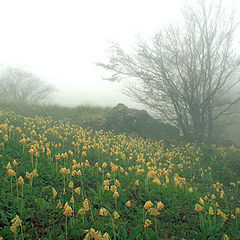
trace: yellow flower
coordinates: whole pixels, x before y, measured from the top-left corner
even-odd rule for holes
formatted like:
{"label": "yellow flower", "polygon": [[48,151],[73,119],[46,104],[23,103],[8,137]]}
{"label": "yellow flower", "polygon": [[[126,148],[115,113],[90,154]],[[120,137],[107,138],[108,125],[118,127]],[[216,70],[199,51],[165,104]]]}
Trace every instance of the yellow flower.
{"label": "yellow flower", "polygon": [[153,203],[151,201],[147,201],[144,206],[144,209],[147,210],[153,206]]}
{"label": "yellow flower", "polygon": [[102,239],[103,240],[110,240],[110,237],[108,233],[104,233]]}
{"label": "yellow flower", "polygon": [[82,176],[81,170],[80,169],[75,173],[79,176]]}
{"label": "yellow flower", "polygon": [[117,180],[115,180],[115,185],[118,187],[120,187],[120,182]]}
{"label": "yellow flower", "polygon": [[155,178],[151,181],[154,183],[160,186],[161,184],[160,180],[157,178]]}
{"label": "yellow flower", "polygon": [[149,227],[152,223],[151,220],[147,219],[146,219],[144,223],[144,228],[145,228]]}
{"label": "yellow flower", "polygon": [[18,164],[16,160],[13,160],[13,165],[15,166],[19,165]]}
{"label": "yellow flower", "polygon": [[216,198],[216,197],[213,193],[211,196],[212,201],[213,200],[217,199]]}
{"label": "yellow flower", "polygon": [[32,172],[32,173],[34,177],[38,177],[37,169],[34,169]]}
{"label": "yellow flower", "polygon": [[67,193],[65,188],[63,188],[62,193],[64,195]]}
{"label": "yellow flower", "polygon": [[196,203],[195,208],[194,210],[198,212],[201,212],[203,208],[201,205],[197,204]]}
{"label": "yellow flower", "polygon": [[67,201],[64,206],[64,208],[65,210],[67,206],[69,206]]}
{"label": "yellow flower", "polygon": [[214,215],[214,211],[212,207],[209,207],[209,215]]}
{"label": "yellow flower", "polygon": [[15,218],[11,220],[12,226],[10,226],[10,231],[14,233],[15,234],[17,234],[17,227],[21,226],[22,224],[21,225],[22,220],[20,219],[18,215],[17,214]]}
{"label": "yellow flower", "polygon": [[7,133],[4,137],[4,141],[7,142],[8,141],[8,137]]}
{"label": "yellow flower", "polygon": [[102,216],[107,216],[109,212],[104,208],[101,208],[99,211],[99,215]]}
{"label": "yellow flower", "polygon": [[67,170],[64,166],[64,168],[61,168],[60,173],[65,174],[67,174]]}
{"label": "yellow flower", "polygon": [[193,192],[193,188],[191,186],[189,189],[190,194],[191,193]]}
{"label": "yellow flower", "polygon": [[120,216],[117,211],[114,211],[113,216],[114,214],[114,219],[116,219],[120,218]]}
{"label": "yellow flower", "polygon": [[128,207],[131,207],[131,201],[129,201],[131,200],[127,201],[125,205]]}
{"label": "yellow flower", "polygon": [[104,187],[106,185],[110,185],[110,184],[109,180],[104,180],[103,183]]}
{"label": "yellow flower", "polygon": [[117,165],[113,165],[111,168],[112,173],[113,172],[117,171],[118,167]]}
{"label": "yellow flower", "polygon": [[16,172],[14,170],[10,169],[9,169],[6,174],[8,175],[6,176],[16,176]]}
{"label": "yellow flower", "polygon": [[224,240],[230,240],[230,239],[227,234],[224,234]]}
{"label": "yellow flower", "polygon": [[79,187],[75,188],[74,190],[76,194],[80,195],[81,191],[81,188]]}
{"label": "yellow flower", "polygon": [[59,209],[63,208],[61,201],[59,200],[57,205],[56,208]]}
{"label": "yellow flower", "polygon": [[72,208],[68,205],[65,209],[66,210],[62,213],[66,216],[72,216],[73,211]]}
{"label": "yellow flower", "polygon": [[72,161],[73,165],[76,165],[77,163],[77,162],[74,158]]}
{"label": "yellow flower", "polygon": [[155,172],[151,170],[151,171],[148,172],[147,177],[148,178],[152,178],[155,174]]}
{"label": "yellow flower", "polygon": [[157,203],[157,208],[158,210],[162,210],[164,207],[164,205],[161,201]]}
{"label": "yellow flower", "polygon": [[105,161],[102,165],[102,167],[104,170],[107,166],[107,163]]}
{"label": "yellow flower", "polygon": [[83,206],[85,211],[89,211],[89,205],[87,197],[83,203]]}
{"label": "yellow flower", "polygon": [[224,197],[224,192],[225,191],[221,190],[220,197],[222,200]]}
{"label": "yellow flower", "polygon": [[166,178],[166,184],[169,184],[169,179],[167,175]]}
{"label": "yellow flower", "polygon": [[160,213],[157,209],[153,208],[151,208],[147,211],[149,212],[151,216],[156,216],[160,215]]}
{"label": "yellow flower", "polygon": [[57,193],[56,189],[53,187],[52,186],[52,191],[53,197],[56,197]]}
{"label": "yellow flower", "polygon": [[135,183],[136,186],[139,186],[139,180],[136,180]]}
{"label": "yellow flower", "polygon": [[6,167],[7,170],[11,169],[11,163],[9,161]]}
{"label": "yellow flower", "polygon": [[74,203],[74,197],[72,196],[70,200],[71,203]]}
{"label": "yellow flower", "polygon": [[78,212],[78,214],[82,215],[85,214],[85,209],[82,207],[81,207]]}
{"label": "yellow flower", "polygon": [[28,172],[26,172],[26,178],[31,179],[33,176],[31,172],[31,174]]}
{"label": "yellow flower", "polygon": [[199,203],[202,205],[204,205],[204,202],[202,198],[200,198]]}
{"label": "yellow flower", "polygon": [[74,185],[72,181],[71,180],[68,186],[69,188],[73,189],[74,187]]}
{"label": "yellow flower", "polygon": [[236,214],[240,214],[240,208],[238,206],[235,211]]}
{"label": "yellow flower", "polygon": [[20,185],[24,185],[24,179],[20,176],[18,179],[18,184]]}
{"label": "yellow flower", "polygon": [[114,198],[118,198],[120,196],[118,192],[116,190],[113,195]]}
{"label": "yellow flower", "polygon": [[111,192],[113,192],[117,191],[117,187],[114,185],[112,185],[110,189]]}

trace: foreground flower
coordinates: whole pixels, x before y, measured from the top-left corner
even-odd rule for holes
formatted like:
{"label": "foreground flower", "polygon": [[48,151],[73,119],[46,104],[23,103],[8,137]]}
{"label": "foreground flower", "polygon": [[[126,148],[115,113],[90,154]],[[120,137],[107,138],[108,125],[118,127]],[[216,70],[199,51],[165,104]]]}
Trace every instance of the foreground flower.
{"label": "foreground flower", "polygon": [[240,214],[240,208],[238,206],[235,211],[236,214]]}
{"label": "foreground flower", "polygon": [[10,169],[9,169],[6,174],[8,175],[6,176],[16,176],[16,172],[14,170]]}
{"label": "foreground flower", "polygon": [[224,234],[224,240],[230,240],[230,239],[227,234]]}
{"label": "foreground flower", "polygon": [[57,205],[56,208],[59,209],[63,208],[61,201],[59,200]]}
{"label": "foreground flower", "polygon": [[74,190],[76,194],[80,195],[81,191],[81,188],[79,187],[75,188]]}
{"label": "foreground flower", "polygon": [[56,189],[53,187],[52,188],[52,193],[53,197],[56,197],[57,193]]}
{"label": "foreground flower", "polygon": [[128,207],[131,207],[131,201],[129,201],[131,200],[127,201],[125,205]]}
{"label": "foreground flower", "polygon": [[209,207],[209,215],[214,215],[214,211],[212,207]]}
{"label": "foreground flower", "polygon": [[153,208],[151,208],[147,211],[149,212],[151,216],[156,216],[160,215],[160,213],[157,209]]}
{"label": "foreground flower", "polygon": [[38,177],[37,169],[34,169],[32,172],[32,173],[34,177]]}
{"label": "foreground flower", "polygon": [[73,189],[74,187],[74,185],[72,181],[71,180],[68,186],[69,188]]}
{"label": "foreground flower", "polygon": [[10,226],[10,231],[14,233],[15,234],[17,234],[17,227],[22,226],[21,224],[22,220],[20,219],[18,215],[17,214],[15,218],[11,220],[12,226]]}
{"label": "foreground flower", "polygon": [[120,218],[120,216],[117,211],[114,211],[113,216],[114,214],[114,219],[116,219]]}
{"label": "foreground flower", "polygon": [[153,203],[151,201],[147,201],[144,206],[144,209],[147,210],[153,206]]}
{"label": "foreground flower", "polygon": [[18,179],[18,184],[20,185],[24,185],[24,179],[20,176]]}
{"label": "foreground flower", "polygon": [[198,212],[201,212],[203,208],[201,205],[197,204],[196,203],[195,208],[194,210]]}
{"label": "foreground flower", "polygon": [[89,230],[84,230],[86,231],[83,231],[87,233],[83,240],[88,240],[92,239],[99,240],[110,240],[109,234],[108,233],[104,233],[103,236],[99,230],[97,231],[96,231],[92,228]]}
{"label": "foreground flower", "polygon": [[99,215],[102,216],[107,216],[109,212],[104,208],[101,208],[99,211]]}
{"label": "foreground flower", "polygon": [[164,207],[164,205],[161,201],[157,203],[157,208],[158,210],[162,210]]}
{"label": "foreground flower", "polygon": [[89,205],[87,197],[83,203],[83,206],[85,211],[89,211]]}
{"label": "foreground flower", "polygon": [[202,205],[204,205],[204,202],[202,198],[200,198],[199,203]]}
{"label": "foreground flower", "polygon": [[6,167],[7,170],[11,169],[11,163],[9,161]]}
{"label": "foreground flower", "polygon": [[78,214],[83,215],[86,213],[85,209],[82,207],[81,207],[78,212]]}
{"label": "foreground flower", "polygon": [[73,211],[72,208],[68,205],[65,209],[66,210],[62,213],[66,216],[72,216]]}
{"label": "foreground flower", "polygon": [[18,164],[16,160],[13,160],[13,164],[14,166],[18,166]]}
{"label": "foreground flower", "polygon": [[144,228],[145,228],[149,227],[152,223],[151,220],[147,219],[146,219],[144,223]]}
{"label": "foreground flower", "polygon": [[113,195],[114,198],[118,198],[120,196],[118,192],[116,190]]}

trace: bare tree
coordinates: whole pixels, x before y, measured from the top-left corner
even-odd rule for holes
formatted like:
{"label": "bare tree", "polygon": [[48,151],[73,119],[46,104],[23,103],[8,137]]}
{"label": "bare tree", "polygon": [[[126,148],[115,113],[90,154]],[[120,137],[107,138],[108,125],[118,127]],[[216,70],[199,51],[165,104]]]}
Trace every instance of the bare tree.
{"label": "bare tree", "polygon": [[44,100],[54,91],[55,91],[55,87],[46,83],[31,73],[17,68],[12,67],[8,67],[0,73],[0,101],[10,103],[16,105],[21,105],[29,103],[40,103]]}
{"label": "bare tree", "polygon": [[111,71],[112,75],[107,80],[115,81],[125,79],[130,80],[126,93],[158,114],[167,121],[175,125],[181,132],[184,136],[202,140],[208,140],[212,139],[217,127],[221,127],[219,121],[224,115],[229,113],[234,105],[240,100],[239,95],[233,93],[234,88],[239,81],[240,58],[233,46],[234,39],[238,24],[235,22],[233,13],[229,16],[226,15],[221,2],[215,7],[206,5],[205,0],[199,0],[196,7],[192,7],[187,5],[183,8],[182,13],[184,23],[180,27],[176,25],[171,25],[155,35],[151,43],[148,43],[142,40],[138,40],[136,48],[133,54],[128,54],[117,44],[113,44],[110,49],[111,55],[109,64],[99,63],[97,65]]}

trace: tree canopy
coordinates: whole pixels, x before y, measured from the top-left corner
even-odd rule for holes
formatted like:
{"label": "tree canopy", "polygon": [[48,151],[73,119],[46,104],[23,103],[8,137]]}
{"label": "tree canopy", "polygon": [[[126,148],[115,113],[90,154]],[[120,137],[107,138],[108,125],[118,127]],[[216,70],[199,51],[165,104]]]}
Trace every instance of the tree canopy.
{"label": "tree canopy", "polygon": [[21,105],[29,103],[40,103],[48,97],[56,88],[52,85],[48,84],[40,79],[40,78],[29,72],[18,68],[12,67],[4,68],[0,74],[0,101],[9,103],[15,105]]}

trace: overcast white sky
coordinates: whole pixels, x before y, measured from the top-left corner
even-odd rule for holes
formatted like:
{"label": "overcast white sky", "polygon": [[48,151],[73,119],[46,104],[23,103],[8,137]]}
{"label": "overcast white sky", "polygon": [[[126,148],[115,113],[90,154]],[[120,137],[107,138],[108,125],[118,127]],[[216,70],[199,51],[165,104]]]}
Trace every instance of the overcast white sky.
{"label": "overcast white sky", "polygon": [[[30,71],[39,76],[44,80],[55,85],[58,90],[55,94],[53,99],[54,103],[73,106],[83,104],[107,106],[113,106],[120,102],[126,103],[130,108],[136,104],[121,93],[121,85],[105,81],[100,78],[105,75],[103,71],[94,65],[98,61],[107,61],[107,50],[110,42],[118,42],[125,47],[133,46],[137,35],[148,38],[169,21],[176,20],[180,17],[180,11],[183,1],[179,0],[14,0],[0,0],[0,64],[17,66]],[[240,7],[240,0],[223,0],[224,5]],[[214,3],[219,0],[206,0]]]}

